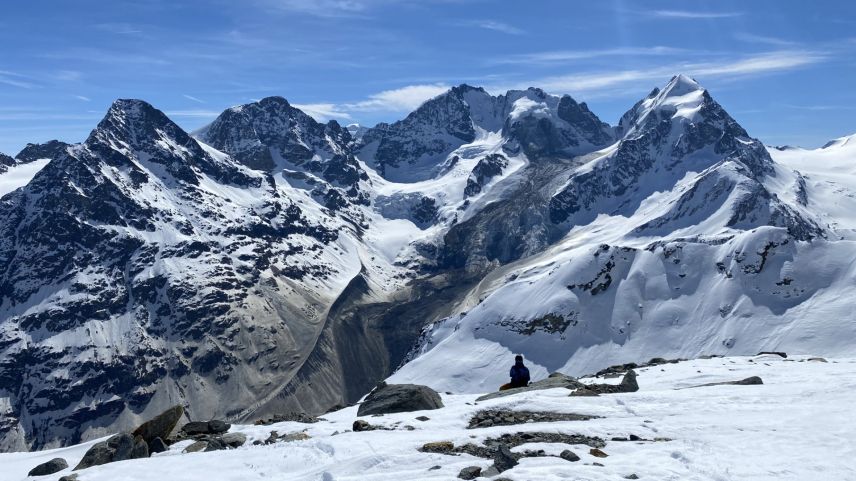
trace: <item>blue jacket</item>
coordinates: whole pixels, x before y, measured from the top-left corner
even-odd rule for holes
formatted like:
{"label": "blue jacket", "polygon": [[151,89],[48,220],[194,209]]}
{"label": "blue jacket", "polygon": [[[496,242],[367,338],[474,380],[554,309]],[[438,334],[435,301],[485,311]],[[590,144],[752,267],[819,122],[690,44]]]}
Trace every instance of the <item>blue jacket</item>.
{"label": "blue jacket", "polygon": [[528,368],[520,362],[512,366],[510,370],[511,384],[518,386],[527,386],[530,380],[530,376]]}

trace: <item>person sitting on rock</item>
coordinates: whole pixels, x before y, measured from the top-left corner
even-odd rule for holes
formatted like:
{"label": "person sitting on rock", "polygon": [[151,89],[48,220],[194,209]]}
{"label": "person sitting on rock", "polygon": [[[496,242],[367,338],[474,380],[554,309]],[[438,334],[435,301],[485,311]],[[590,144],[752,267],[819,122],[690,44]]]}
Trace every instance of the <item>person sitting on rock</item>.
{"label": "person sitting on rock", "polygon": [[502,391],[514,388],[524,387],[528,386],[530,379],[529,369],[523,364],[523,355],[515,355],[515,364],[511,367],[510,372],[511,382],[505,384],[500,387],[500,391]]}

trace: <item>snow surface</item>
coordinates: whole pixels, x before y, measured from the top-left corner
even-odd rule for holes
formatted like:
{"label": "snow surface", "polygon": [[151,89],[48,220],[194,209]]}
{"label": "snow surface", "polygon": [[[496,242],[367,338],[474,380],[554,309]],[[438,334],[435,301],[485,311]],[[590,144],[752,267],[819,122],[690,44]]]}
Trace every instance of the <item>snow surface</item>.
{"label": "snow surface", "polygon": [[788,169],[797,171],[804,176],[808,198],[808,206],[819,213],[825,221],[842,236],[849,238],[856,238],[856,134],[833,140],[822,148],[811,150],[799,148],[778,148],[768,147],[768,151],[775,161]]}
{"label": "snow surface", "polygon": [[[230,431],[246,433],[248,444],[236,450],[181,454],[188,441],[175,444],[170,451],[149,458],[113,463],[78,471],[81,481],[148,480],[222,480],[279,479],[315,481],[376,480],[451,480],[465,467],[475,465],[486,469],[492,461],[467,455],[453,456],[417,452],[422,443],[451,440],[456,446],[514,432],[551,432],[597,436],[605,439],[607,458],[594,458],[585,445],[524,444],[513,451],[544,449],[551,456],[569,448],[582,458],[573,464],[555,456],[526,458],[502,475],[516,481],[589,480],[617,480],[634,473],[642,480],[722,481],[755,480],[856,480],[856,445],[851,440],[856,421],[852,414],[852,395],[856,386],[856,359],[844,358],[824,362],[804,357],[759,356],[697,360],[638,369],[640,392],[586,397],[569,397],[566,389],[534,391],[477,403],[474,395],[443,395],[444,409],[368,417],[371,424],[396,428],[391,431],[349,432],[358,408],[351,407],[325,415],[316,425],[287,422],[266,426],[234,425]],[[591,414],[602,418],[586,421],[536,423],[465,430],[470,417],[482,409],[526,410]],[[71,466],[51,479],[70,473],[87,449],[100,439],[75,446],[39,452],[0,454],[0,481],[26,480],[28,470],[54,457],[64,457]],[[304,431],[310,439],[252,447],[253,440],[264,440],[273,429],[282,434]],[[707,383],[742,379],[759,375],[765,384],[744,386],[727,385],[687,388]],[[649,441],[631,442],[610,441],[612,437],[625,437],[633,433]],[[425,415],[431,419],[422,423],[414,417]],[[505,372],[504,364],[494,368]]]}
{"label": "snow surface", "polygon": [[50,159],[39,159],[32,162],[16,165],[11,167],[4,173],[0,174],[0,198],[15,190],[26,185],[42,168],[50,162]]}

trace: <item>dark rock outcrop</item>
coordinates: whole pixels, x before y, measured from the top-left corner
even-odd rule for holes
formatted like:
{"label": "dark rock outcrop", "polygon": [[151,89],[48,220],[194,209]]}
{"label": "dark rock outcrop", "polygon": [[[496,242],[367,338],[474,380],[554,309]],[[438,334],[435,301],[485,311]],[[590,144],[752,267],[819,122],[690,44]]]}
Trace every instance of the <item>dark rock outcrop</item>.
{"label": "dark rock outcrop", "polygon": [[382,382],[377,388],[368,395],[358,409],[358,416],[363,416],[375,414],[385,414],[438,409],[444,406],[438,393],[427,386],[409,384],[391,385]]}
{"label": "dark rock outcrop", "polygon": [[153,439],[151,443],[149,443],[149,448],[150,454],[154,454],[167,451],[169,449],[166,443],[159,437]]}
{"label": "dark rock outcrop", "polygon": [[268,425],[287,421],[311,424],[319,421],[319,418],[302,412],[290,412],[292,413],[276,414],[268,418],[256,421],[255,425]]}
{"label": "dark rock outcrop", "polygon": [[68,467],[68,464],[64,458],[54,458],[33,468],[33,469],[29,471],[28,476],[42,476],[56,473]]}
{"label": "dark rock outcrop", "polygon": [[73,470],[78,470],[98,465],[141,457],[148,457],[148,448],[142,449],[144,441],[141,437],[135,438],[131,433],[121,433],[113,436],[106,440],[95,444],[85,453],[83,458]]}
{"label": "dark rock outcrop", "polygon": [[584,421],[599,417],[598,416],[570,413],[496,410],[486,410],[475,413],[470,420],[468,426],[469,429],[484,427],[511,425],[538,422]]}
{"label": "dark rock outcrop", "polygon": [[15,157],[18,163],[22,164],[32,162],[41,159],[54,159],[66,153],[66,151],[71,145],[61,141],[56,140],[52,140],[45,143],[39,144],[28,143]]}
{"label": "dark rock outcrop", "polygon": [[636,392],[639,388],[636,378],[636,372],[630,369],[624,376],[622,380],[618,385],[608,384],[591,384],[582,386],[574,392],[569,395],[573,396],[589,396],[602,394],[623,393]]}
{"label": "dark rock outcrop", "polygon": [[518,455],[512,453],[507,445],[499,445],[493,457],[494,463],[493,467],[500,473],[505,471],[511,469],[518,464]]}
{"label": "dark rock outcrop", "polygon": [[181,432],[188,436],[207,435],[214,435],[227,432],[231,428],[231,424],[225,422],[220,420],[213,420],[209,421],[192,421],[181,427]]}
{"label": "dark rock outcrop", "polygon": [[465,480],[472,480],[477,478],[481,475],[482,471],[481,467],[475,466],[470,466],[462,469],[458,474],[458,478]]}
{"label": "dark rock outcrop", "polygon": [[538,390],[559,388],[574,389],[578,389],[586,385],[569,376],[559,373],[552,373],[548,378],[530,383],[527,387],[515,388],[488,394],[477,398],[478,402],[512,395],[523,392]]}
{"label": "dark rock outcrop", "polygon": [[184,407],[180,405],[176,405],[151,419],[141,425],[132,432],[133,435],[142,437],[150,446],[157,437],[162,440],[167,439],[172,432],[178,422],[184,414]]}
{"label": "dark rock outcrop", "polygon": [[733,381],[728,381],[708,383],[694,386],[690,386],[685,388],[693,388],[714,386],[727,385],[763,385],[763,380],[758,376],[752,376],[741,380]]}
{"label": "dark rock outcrop", "polygon": [[576,462],[580,460],[580,457],[572,451],[570,450],[564,450],[560,453],[559,457],[568,461],[572,462]]}

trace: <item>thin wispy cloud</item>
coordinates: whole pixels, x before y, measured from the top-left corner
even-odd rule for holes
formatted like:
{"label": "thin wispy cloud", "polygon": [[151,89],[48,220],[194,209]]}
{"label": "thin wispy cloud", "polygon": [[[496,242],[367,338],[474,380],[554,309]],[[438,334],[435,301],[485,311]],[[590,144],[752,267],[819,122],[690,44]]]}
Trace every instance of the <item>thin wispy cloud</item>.
{"label": "thin wispy cloud", "polygon": [[511,35],[522,35],[526,33],[524,30],[507,23],[488,19],[483,19],[481,20],[469,20],[458,22],[455,24],[462,27],[474,27],[499,32]]}
{"label": "thin wispy cloud", "polygon": [[75,95],[74,97],[79,100],[87,102],[91,102],[91,98],[81,95]]}
{"label": "thin wispy cloud", "polygon": [[99,115],[87,114],[50,113],[48,113],[41,111],[34,111],[30,112],[22,111],[16,112],[0,113],[0,121],[31,121],[66,120],[94,120],[99,118]]}
{"label": "thin wispy cloud", "polygon": [[364,11],[370,6],[381,2],[377,0],[363,0],[359,1],[355,0],[256,0],[257,4],[266,10],[297,13],[320,17],[329,17],[327,18],[354,16],[359,14]]}
{"label": "thin wispy cloud", "polygon": [[655,10],[649,13],[654,17],[668,19],[713,19],[738,17],[744,15],[743,12],[726,12],[704,11],[672,10]]}
{"label": "thin wispy cloud", "polygon": [[431,84],[429,85],[411,85],[396,89],[388,90],[371,95],[368,99],[353,103],[343,104],[342,108],[347,111],[373,111],[396,112],[409,112],[417,108],[427,100],[441,94],[449,89],[449,86],[444,84]]}
{"label": "thin wispy cloud", "polygon": [[334,119],[345,119],[349,120],[353,117],[349,113],[339,108],[336,104],[330,103],[316,103],[314,104],[293,104],[294,107],[299,109],[312,117],[317,121],[324,122]]}
{"label": "thin wispy cloud", "polygon": [[123,23],[120,22],[116,23],[104,23],[96,24],[95,28],[99,30],[118,35],[129,35],[142,33],[144,31],[139,27],[129,23]]}
{"label": "thin wispy cloud", "polygon": [[637,69],[580,73],[536,79],[510,86],[505,85],[491,87],[491,91],[502,91],[511,88],[524,88],[531,85],[537,85],[547,91],[580,94],[584,94],[590,97],[600,94],[607,94],[617,89],[642,85],[646,82],[661,82],[675,74],[682,73],[705,80],[738,78],[791,70],[819,63],[828,59],[824,53],[805,51],[776,51],[763,53],[736,59],[706,62],[668,64],[645,69]]}
{"label": "thin wispy cloud", "polygon": [[59,70],[54,77],[56,80],[63,81],[72,82],[81,80],[83,78],[83,74],[81,72],[73,70]]}
{"label": "thin wispy cloud", "polygon": [[491,60],[487,63],[495,65],[529,63],[527,64],[541,64],[562,63],[581,60],[586,60],[612,56],[658,56],[671,55],[685,52],[684,49],[662,46],[652,47],[626,47],[596,50],[570,50],[539,52],[506,56]]}
{"label": "thin wispy cloud", "polygon": [[205,101],[193,96],[186,94],[182,94],[183,97],[192,101],[203,104],[206,103]]}
{"label": "thin wispy cloud", "polygon": [[761,44],[782,47],[793,47],[799,44],[796,42],[775,37],[759,35],[748,33],[736,33],[734,38],[743,42]]}
{"label": "thin wispy cloud", "polygon": [[39,55],[42,58],[54,60],[75,60],[86,62],[103,63],[113,65],[126,65],[130,64],[145,65],[165,66],[171,63],[163,58],[149,55],[95,48],[71,48],[69,49],[46,53]]}
{"label": "thin wispy cloud", "polygon": [[856,106],[844,105],[802,105],[786,104],[782,104],[783,107],[790,109],[808,111],[826,111],[849,110],[856,110]]}
{"label": "thin wispy cloud", "polygon": [[36,84],[30,81],[29,77],[15,72],[0,70],[0,84],[26,89],[32,89],[36,87]]}

